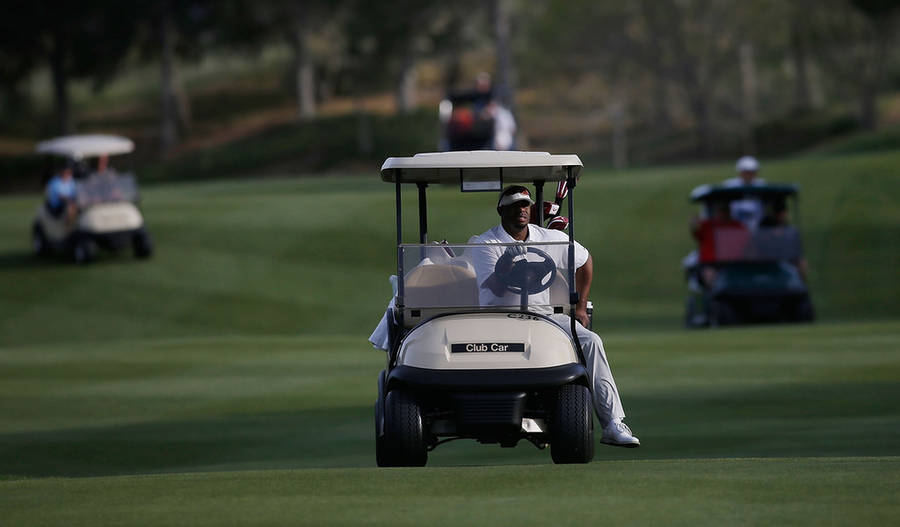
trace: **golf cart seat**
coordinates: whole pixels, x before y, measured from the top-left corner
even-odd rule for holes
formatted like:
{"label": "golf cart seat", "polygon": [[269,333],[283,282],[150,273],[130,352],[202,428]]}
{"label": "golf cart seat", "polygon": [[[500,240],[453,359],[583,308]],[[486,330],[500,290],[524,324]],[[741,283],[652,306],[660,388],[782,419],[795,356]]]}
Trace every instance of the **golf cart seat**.
{"label": "golf cart seat", "polygon": [[478,307],[479,300],[477,279],[473,270],[464,260],[455,258],[448,263],[420,265],[409,272],[404,279],[405,326],[409,328],[430,317],[447,312],[455,312],[468,308]]}

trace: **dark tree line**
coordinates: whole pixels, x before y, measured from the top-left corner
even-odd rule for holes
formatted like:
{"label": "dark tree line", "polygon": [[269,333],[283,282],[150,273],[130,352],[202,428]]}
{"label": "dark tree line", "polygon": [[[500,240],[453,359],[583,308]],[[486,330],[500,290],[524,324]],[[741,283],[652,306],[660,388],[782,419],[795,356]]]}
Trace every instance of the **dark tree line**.
{"label": "dark tree line", "polygon": [[448,87],[459,81],[461,55],[473,47],[494,47],[495,88],[500,98],[514,108],[516,85],[540,86],[553,76],[595,75],[603,79],[606,87],[596,104],[605,107],[623,139],[626,123],[642,122],[665,131],[674,128],[679,115],[685,115],[704,152],[711,153],[723,123],[737,123],[753,149],[749,131],[758,121],[780,113],[803,114],[830,100],[854,100],[862,126],[874,128],[878,121],[876,98],[889,78],[897,40],[900,5],[894,0],[752,0],[637,0],[633,2],[578,0],[505,0],[479,1],[397,0],[389,3],[360,0],[133,0],[84,0],[78,3],[44,0],[9,0],[0,23],[0,88],[7,113],[27,106],[22,80],[39,67],[51,71],[59,132],[72,129],[68,86],[72,80],[88,80],[101,88],[133,57],[160,64],[160,142],[164,152],[172,148],[190,125],[190,107],[179,86],[177,65],[228,48],[252,52],[274,42],[287,43],[293,57],[289,65],[298,119],[314,118],[318,101],[335,89],[358,95],[391,89],[401,113],[416,107],[417,66],[423,59],[441,64]]}

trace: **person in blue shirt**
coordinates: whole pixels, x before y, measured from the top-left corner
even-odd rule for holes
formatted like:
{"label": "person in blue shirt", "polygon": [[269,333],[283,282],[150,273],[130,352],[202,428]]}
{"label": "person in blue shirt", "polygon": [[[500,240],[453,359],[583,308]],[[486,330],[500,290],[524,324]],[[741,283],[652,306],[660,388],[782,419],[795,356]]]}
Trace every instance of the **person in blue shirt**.
{"label": "person in blue shirt", "polygon": [[76,192],[76,184],[73,175],[73,170],[71,166],[66,166],[51,178],[46,187],[46,201],[47,207],[51,214],[58,218],[64,214],[67,220],[73,219],[77,211],[75,202]]}

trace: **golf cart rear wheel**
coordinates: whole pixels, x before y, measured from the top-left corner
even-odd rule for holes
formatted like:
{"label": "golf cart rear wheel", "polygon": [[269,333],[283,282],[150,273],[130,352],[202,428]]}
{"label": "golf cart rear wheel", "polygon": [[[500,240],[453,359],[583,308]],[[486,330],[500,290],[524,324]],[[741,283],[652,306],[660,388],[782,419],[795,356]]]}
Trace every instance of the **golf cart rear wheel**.
{"label": "golf cart rear wheel", "polygon": [[133,235],[133,243],[134,255],[138,258],[148,258],[152,255],[153,249],[152,239],[147,231],[143,229],[141,229]]}
{"label": "golf cart rear wheel", "polygon": [[427,453],[421,408],[415,397],[411,392],[401,389],[396,389],[389,392],[385,400],[384,417],[384,429],[383,446],[387,455],[385,461],[392,466],[424,466],[427,461]]}
{"label": "golf cart rear wheel", "polygon": [[813,322],[815,317],[813,306],[809,297],[805,296],[793,305],[791,320],[801,322]]}
{"label": "golf cart rear wheel", "polygon": [[589,463],[594,457],[593,423],[590,392],[586,386],[570,384],[559,388],[557,395],[550,433],[551,456],[554,463],[558,464],[581,463]]}

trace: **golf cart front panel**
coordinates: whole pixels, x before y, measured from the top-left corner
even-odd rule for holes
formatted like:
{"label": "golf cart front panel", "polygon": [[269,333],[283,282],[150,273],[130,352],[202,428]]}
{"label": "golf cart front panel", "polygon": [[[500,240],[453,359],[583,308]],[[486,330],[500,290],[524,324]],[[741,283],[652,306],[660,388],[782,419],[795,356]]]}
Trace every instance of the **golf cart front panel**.
{"label": "golf cart front panel", "polygon": [[131,202],[116,202],[114,203],[100,203],[83,210],[78,219],[78,229],[83,232],[95,234],[109,234],[119,232],[134,232],[143,225],[143,218],[140,212]]}
{"label": "golf cart front panel", "polygon": [[547,318],[532,314],[519,312],[497,313],[475,312],[436,317],[416,327],[403,340],[397,360],[398,364],[420,368],[450,370],[545,368],[578,362],[576,351],[566,330]]}

